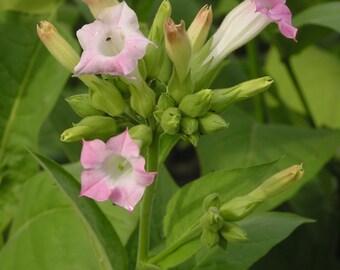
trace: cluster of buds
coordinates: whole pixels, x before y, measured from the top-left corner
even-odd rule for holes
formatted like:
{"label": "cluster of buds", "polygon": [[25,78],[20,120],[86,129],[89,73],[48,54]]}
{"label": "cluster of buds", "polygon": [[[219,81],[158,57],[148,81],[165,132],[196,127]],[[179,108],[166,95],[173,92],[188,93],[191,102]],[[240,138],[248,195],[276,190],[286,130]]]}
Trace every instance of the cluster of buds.
{"label": "cluster of buds", "polygon": [[206,197],[203,203],[203,209],[204,213],[200,220],[200,226],[202,230],[201,240],[202,244],[212,247],[218,245],[225,249],[227,242],[238,242],[248,240],[247,233],[237,222],[245,218],[254,212],[254,210],[266,200],[286,190],[303,176],[303,169],[301,165],[294,165],[272,176],[266,180],[259,186],[249,193],[243,196],[236,197],[223,204],[218,193],[211,194]]}

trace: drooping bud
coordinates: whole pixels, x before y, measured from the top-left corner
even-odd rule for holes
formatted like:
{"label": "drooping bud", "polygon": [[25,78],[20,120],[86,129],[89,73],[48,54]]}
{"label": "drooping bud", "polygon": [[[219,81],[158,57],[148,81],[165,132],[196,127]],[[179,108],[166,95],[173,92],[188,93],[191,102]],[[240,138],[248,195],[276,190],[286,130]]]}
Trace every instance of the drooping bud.
{"label": "drooping bud", "polygon": [[119,1],[115,0],[83,0],[83,2],[87,4],[92,14],[96,19],[98,15],[104,8],[110,7],[119,4]]}
{"label": "drooping bud", "polygon": [[196,16],[194,20],[188,29],[188,35],[191,42],[192,46],[193,53],[197,52],[203,45],[205,42],[209,32],[212,23],[213,17],[212,9],[210,5],[205,5],[201,9]]}
{"label": "drooping bud", "polygon": [[259,206],[263,201],[253,197],[249,195],[245,195],[245,196],[236,197],[220,207],[220,213],[224,220],[229,221],[236,221],[240,220],[249,215],[255,210],[255,208]]}
{"label": "drooping bud", "polygon": [[81,117],[83,118],[88,116],[101,115],[106,114],[102,111],[96,109],[92,106],[90,102],[89,95],[87,94],[80,94],[78,95],[70,96],[65,99],[73,110],[74,111]]}
{"label": "drooping bud", "polygon": [[208,246],[210,248],[212,248],[218,245],[220,241],[220,237],[218,233],[208,230],[203,230],[200,239],[202,244]]}
{"label": "drooping bud", "polygon": [[181,117],[181,113],[179,109],[174,107],[171,107],[164,111],[161,118],[161,125],[164,131],[164,132],[175,135],[176,134],[177,134],[180,128]]}
{"label": "drooping bud", "polygon": [[181,122],[181,129],[184,134],[188,135],[192,135],[197,132],[198,128],[198,121],[197,119],[185,116],[183,116]]}
{"label": "drooping bud", "polygon": [[118,134],[119,132],[116,122],[113,118],[109,117],[99,116],[90,116],[83,119],[78,123],[73,125],[73,127],[66,130],[61,134],[60,140],[64,142],[70,142],[79,141],[83,139],[90,140],[98,138],[99,139],[106,140],[114,135]]}
{"label": "drooping bud", "polygon": [[142,81],[141,87],[137,87],[136,85],[131,84],[129,87],[131,95],[130,103],[133,110],[143,117],[145,118],[150,117],[153,113],[155,105],[155,95],[153,91],[145,82],[146,81]]}
{"label": "drooping bud", "polygon": [[199,119],[199,129],[200,133],[205,134],[212,134],[222,130],[225,128],[227,128],[229,125],[222,117],[216,114],[209,112],[206,115]]}
{"label": "drooping bud", "polygon": [[230,222],[223,222],[223,226],[221,230],[220,229],[220,234],[222,235],[224,239],[230,242],[236,242],[247,241],[248,239],[247,234],[241,227],[234,223]]}
{"label": "drooping bud", "polygon": [[204,213],[200,220],[200,226],[202,229],[203,230],[209,230],[215,232],[217,232],[222,228],[223,224],[223,219],[220,215],[218,208],[214,207],[210,207],[207,212]]}
{"label": "drooping bud", "polygon": [[253,96],[268,89],[273,82],[272,78],[268,76],[260,78],[244,82],[230,88],[213,90],[211,101],[211,110],[217,113],[221,113],[223,112],[232,105],[237,102]]}
{"label": "drooping bud", "polygon": [[280,193],[286,190],[293,184],[297,181],[301,179],[304,173],[302,165],[294,165],[284,170],[283,170],[269,178],[258,187],[249,194],[251,196],[260,200],[264,200]]}
{"label": "drooping bud", "polygon": [[165,45],[167,53],[169,57],[173,63],[178,77],[180,81],[183,81],[186,76],[188,75],[190,66],[190,61],[192,52],[191,45],[189,38],[185,29],[185,24],[183,20],[177,26],[171,18],[168,18],[164,24],[165,38]]}
{"label": "drooping bud", "polygon": [[167,18],[170,18],[172,10],[170,2],[167,0],[163,0],[156,14],[149,34],[148,39],[152,41],[157,47],[153,46],[148,46],[146,54],[144,57],[145,64],[147,68],[147,73],[149,77],[153,78],[157,78],[160,71],[160,67],[162,64],[164,59],[164,55],[163,50],[165,46],[164,41],[164,24]]}
{"label": "drooping bud", "polygon": [[205,197],[204,201],[203,202],[203,209],[204,211],[208,211],[211,207],[216,207],[218,210],[221,206],[221,199],[219,194],[218,193],[214,193]]}
{"label": "drooping bud", "polygon": [[142,146],[147,146],[151,145],[153,136],[151,128],[146,125],[143,124],[132,127],[128,131],[132,139],[138,142],[142,142]]}
{"label": "drooping bud", "polygon": [[179,106],[179,108],[184,114],[194,118],[199,117],[204,115],[209,111],[210,107],[210,102],[212,95],[212,90],[208,89],[206,89],[198,92],[194,94],[188,95],[184,97]]}
{"label": "drooping bud", "polygon": [[94,83],[94,87],[90,88],[89,94],[90,100],[91,105],[97,109],[101,110],[105,112],[111,116],[117,116],[123,113],[125,109],[126,105],[124,100],[121,95],[118,89],[114,85],[109,83],[105,81],[102,81]]}
{"label": "drooping bud", "polygon": [[194,147],[196,147],[199,141],[200,137],[200,136],[199,132],[195,132],[194,134],[190,135],[185,134],[181,134],[181,138],[185,141],[187,141],[191,143]]}
{"label": "drooping bud", "polygon": [[[40,39],[48,50],[54,57],[57,61],[69,71],[73,73],[75,67],[78,63],[80,58],[78,54],[72,47],[60,34],[57,30],[54,25],[49,22],[45,21],[40,21],[37,27],[37,32]],[[90,87],[93,85],[92,81],[96,81],[98,79],[92,75],[84,75],[79,77],[86,85]]]}

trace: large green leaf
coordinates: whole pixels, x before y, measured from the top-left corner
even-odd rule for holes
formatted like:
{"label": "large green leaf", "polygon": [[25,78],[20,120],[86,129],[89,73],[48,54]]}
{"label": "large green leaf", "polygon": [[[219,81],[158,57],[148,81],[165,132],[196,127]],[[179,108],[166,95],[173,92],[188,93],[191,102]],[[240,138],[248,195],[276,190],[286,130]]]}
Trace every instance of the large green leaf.
{"label": "large green leaf", "polygon": [[[302,51],[301,53],[291,58],[291,65],[312,112],[312,116],[319,127],[323,126],[340,129],[340,105],[339,107],[340,93],[339,87],[340,83],[340,60],[330,53],[317,47],[311,46]],[[285,103],[287,107],[301,113],[305,112],[302,106],[295,87],[285,67],[280,60],[280,56],[273,48],[267,56],[265,68],[270,76],[274,79],[281,98]]]}
{"label": "large green leaf", "polygon": [[294,25],[298,27],[303,25],[310,24],[322,26],[330,28],[340,33],[340,16],[339,18],[340,10],[340,1],[335,2],[325,3],[313,6],[305,10],[294,17]]}
{"label": "large green leaf", "polygon": [[36,165],[26,152],[24,147],[36,148],[41,125],[47,117],[51,110],[69,75],[67,71],[58,64],[48,53],[39,40],[36,33],[36,24],[40,17],[13,12],[0,12],[0,36],[4,37],[0,45],[0,74],[1,88],[0,113],[0,232],[8,223],[14,213],[20,183],[25,181],[28,177],[36,172]]}
{"label": "large green leaf", "polygon": [[225,117],[230,123],[229,129],[213,135],[202,138],[198,147],[198,154],[200,158],[203,172],[207,172],[219,169],[254,165],[285,156],[284,160],[276,165],[277,170],[281,170],[296,163],[297,164],[303,163],[305,170],[305,174],[298,184],[293,187],[288,191],[266,202],[267,208],[271,208],[292,196],[302,185],[313,178],[327,161],[331,158],[334,153],[335,149],[339,144],[339,133],[326,130],[316,130],[280,125],[266,125],[257,123],[248,115],[235,107],[225,113]]}
{"label": "large green leaf", "polygon": [[91,199],[85,198],[80,198],[79,195],[80,186],[76,179],[75,179],[67,172],[56,163],[38,154],[33,154],[42,167],[50,174],[69,200],[83,222],[86,229],[93,241],[99,253],[99,258],[102,262],[104,269],[126,269],[127,265],[127,257],[126,252],[118,236],[108,220],[103,214],[96,204]]}
{"label": "large green leaf", "polygon": [[304,223],[312,222],[312,220],[288,213],[270,212],[253,215],[239,223],[247,232],[249,241],[240,243],[228,243],[227,253],[218,247],[210,250],[202,249],[197,255],[194,260],[190,261],[191,266],[187,265],[183,268],[178,266],[178,269],[213,270],[227,269],[230,270],[247,270],[255,262],[267,253],[271,248],[291,234],[296,228]]}

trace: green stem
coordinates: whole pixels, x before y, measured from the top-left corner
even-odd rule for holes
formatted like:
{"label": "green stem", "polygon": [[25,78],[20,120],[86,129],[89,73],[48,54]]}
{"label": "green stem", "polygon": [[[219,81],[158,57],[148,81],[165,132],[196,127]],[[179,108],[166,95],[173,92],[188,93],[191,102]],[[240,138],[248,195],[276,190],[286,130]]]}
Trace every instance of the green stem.
{"label": "green stem", "polygon": [[[141,206],[140,216],[139,235],[137,262],[145,262],[148,260],[149,242],[150,220],[153,201],[154,196],[157,185],[157,175],[154,181],[151,185],[146,188]],[[152,144],[148,148],[147,158],[147,162],[146,166],[148,172],[157,172],[158,168],[158,153],[159,135],[155,132]]]}
{"label": "green stem", "polygon": [[148,261],[148,263],[153,264],[155,264],[161,261],[180,247],[187,242],[194,236],[198,233],[199,233],[201,229],[198,223],[195,223],[193,226],[176,241],[169,246],[160,253],[153,257]]}
{"label": "green stem", "polygon": [[309,104],[308,104],[305,96],[300,85],[294,72],[290,62],[288,58],[285,58],[282,60],[291,78],[296,90],[300,100],[303,106],[306,113],[307,120],[312,127],[315,128],[316,128],[316,124],[312,116],[312,113]]}

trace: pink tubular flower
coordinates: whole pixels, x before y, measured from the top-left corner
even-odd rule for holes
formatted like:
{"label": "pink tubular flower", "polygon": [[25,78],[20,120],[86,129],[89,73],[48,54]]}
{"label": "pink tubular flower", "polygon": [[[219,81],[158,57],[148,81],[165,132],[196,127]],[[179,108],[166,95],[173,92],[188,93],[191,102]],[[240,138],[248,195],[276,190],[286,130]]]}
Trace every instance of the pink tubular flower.
{"label": "pink tubular flower", "polygon": [[83,146],[81,154],[81,163],[84,169],[81,175],[81,196],[89,197],[97,201],[104,201],[110,198],[113,203],[122,207],[132,212],[135,206],[142,197],[144,193],[145,188],[153,182],[156,173],[152,172],[146,172],[144,168],[145,164],[145,159],[139,155],[139,146],[131,138],[127,130],[126,131],[108,140],[107,143],[97,139],[90,141],[83,141]]}
{"label": "pink tubular flower", "polygon": [[281,33],[286,37],[291,39],[296,40],[297,28],[292,26],[292,14],[286,4],[286,0],[255,0],[256,11],[264,14],[271,20],[275,21],[278,25]]}
{"label": "pink tubular flower", "polygon": [[137,17],[133,10],[129,8],[125,1],[115,6],[106,8],[100,12],[97,18],[93,23],[85,25],[77,32],[77,36],[83,51],[80,61],[74,70],[74,76],[78,76],[82,74],[102,74],[121,75],[126,76],[131,74],[136,68],[139,60],[145,55],[147,47],[151,42],[140,32]]}

